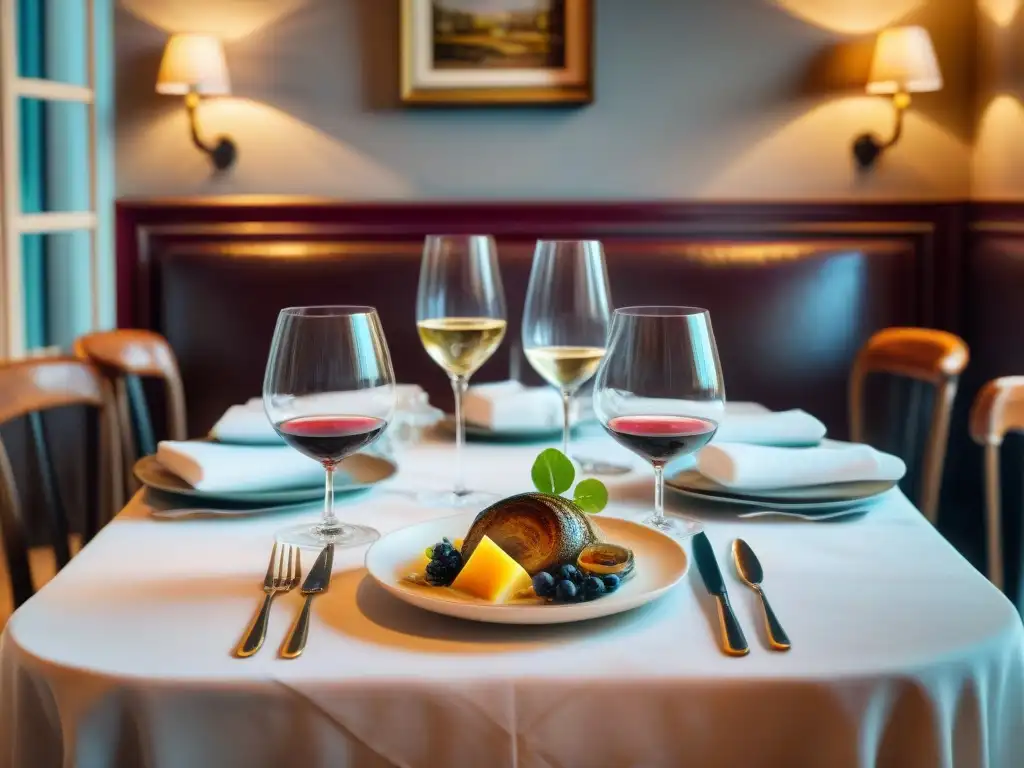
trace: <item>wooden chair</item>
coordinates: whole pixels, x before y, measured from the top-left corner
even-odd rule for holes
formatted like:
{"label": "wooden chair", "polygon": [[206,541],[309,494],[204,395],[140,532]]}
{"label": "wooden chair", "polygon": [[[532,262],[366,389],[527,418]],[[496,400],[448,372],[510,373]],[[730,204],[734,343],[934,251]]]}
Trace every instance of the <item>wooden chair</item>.
{"label": "wooden chair", "polygon": [[1001,515],[1000,450],[1005,435],[1010,432],[1024,431],[1024,376],[1008,376],[989,381],[979,392],[972,405],[969,424],[972,439],[984,448],[984,469],[987,527],[987,548],[989,577],[993,584],[1002,590],[1004,583],[1004,569],[1002,553]]}
{"label": "wooden chair", "polygon": [[[864,393],[867,376],[873,373],[885,373],[927,383],[936,389],[927,436],[919,499],[920,509],[930,522],[936,523],[943,467],[947,445],[950,416],[960,375],[970,358],[965,341],[950,333],[926,328],[887,328],[873,335],[858,353],[851,373],[849,397],[850,427],[851,439],[855,442],[865,442],[865,414]],[[915,390],[909,415],[910,423],[916,425],[919,408]]]}
{"label": "wooden chair", "polygon": [[186,437],[186,412],[183,386],[175,355],[164,337],[152,331],[124,329],[91,333],[78,338],[73,347],[78,358],[89,360],[109,379],[114,389],[121,432],[121,453],[124,463],[124,475],[127,494],[133,493],[137,487],[132,468],[139,457],[156,453],[156,441],[142,383],[141,377],[159,378],[165,382],[167,397],[166,410],[168,439],[183,441]]}
{"label": "wooden chair", "polygon": [[[69,562],[68,520],[51,458],[42,412],[59,407],[80,405],[88,407],[86,450],[82,455],[87,490],[84,541],[89,541],[109,515],[123,505],[121,467],[117,436],[116,408],[110,386],[93,366],[81,360],[62,358],[43,358],[0,364],[0,424],[26,416],[34,447],[34,455],[58,570]],[[15,607],[27,600],[34,592],[29,560],[29,538],[26,522],[7,451],[0,440],[0,527]]]}

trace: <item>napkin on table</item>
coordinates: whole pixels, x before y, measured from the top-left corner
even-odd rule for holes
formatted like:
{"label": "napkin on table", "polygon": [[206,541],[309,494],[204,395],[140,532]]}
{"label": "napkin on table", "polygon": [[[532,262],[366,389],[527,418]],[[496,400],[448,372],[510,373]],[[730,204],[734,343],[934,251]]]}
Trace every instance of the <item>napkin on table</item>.
{"label": "napkin on table", "polygon": [[217,492],[280,490],[288,488],[308,487],[324,481],[324,469],[319,463],[286,446],[279,447],[234,445],[200,441],[161,441],[158,445],[156,459],[165,468],[199,490]]}
{"label": "napkin on table", "polygon": [[[257,445],[284,445],[284,441],[273,427],[265,411],[262,398],[256,397],[243,404],[230,406],[209,432],[210,437],[222,443]],[[417,385],[406,385],[400,384],[395,386],[395,419],[408,412],[421,413],[426,400],[424,391]]]}
{"label": "napkin on table", "polygon": [[562,403],[559,393],[553,387],[526,387],[518,381],[502,381],[471,386],[464,397],[463,406],[466,421],[495,430],[510,429],[533,429],[558,428],[563,424]]}
{"label": "napkin on table", "polygon": [[761,413],[740,409],[732,410],[727,403],[714,439],[713,443],[741,443],[778,446],[800,446],[817,445],[824,437],[827,430],[825,425],[811,414],[799,409],[777,412],[768,411]]}
{"label": "napkin on table", "polygon": [[861,444],[830,442],[820,447],[808,448],[792,448],[733,443],[710,444],[701,450],[697,457],[697,469],[702,475],[727,488],[735,490],[763,490],[812,486],[846,482],[867,481],[898,481],[906,472],[905,464],[900,458]]}

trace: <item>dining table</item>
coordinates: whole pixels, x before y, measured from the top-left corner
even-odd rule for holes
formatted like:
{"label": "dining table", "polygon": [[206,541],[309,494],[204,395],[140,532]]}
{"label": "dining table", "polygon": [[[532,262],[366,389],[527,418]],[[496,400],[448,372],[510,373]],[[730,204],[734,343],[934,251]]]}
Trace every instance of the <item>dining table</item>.
{"label": "dining table", "polygon": [[[265,647],[251,658],[234,658],[234,649],[263,597],[261,587],[276,529],[319,513],[315,502],[305,510],[228,518],[159,519],[151,513],[171,503],[141,491],[54,579],[15,612],[4,630],[0,652],[0,768],[53,766],[175,768],[391,766],[526,768],[641,766],[796,766],[923,768],[937,766],[1011,768],[1024,767],[1024,626],[1014,606],[953,548],[896,487],[860,515],[828,521],[741,517],[742,509],[668,494],[668,514],[684,513],[702,521],[751,649],[743,658],[723,654],[716,605],[695,566],[664,596],[636,610],[588,621],[541,627],[486,624],[437,615],[399,601],[374,582],[363,566],[367,547],[337,549],[329,591],[314,600],[307,649],[298,659],[280,659],[276,651],[303,603],[297,589],[275,600]],[[446,489],[452,477],[453,444],[433,437],[397,451],[398,474],[371,490],[335,499],[340,519],[377,528],[382,534],[459,511],[420,504],[419,491]],[[530,467],[543,444],[470,444],[464,456],[469,487],[502,496],[530,490]],[[584,433],[572,451],[634,464],[631,473],[605,478],[612,499],[602,515],[640,521],[649,511],[654,490],[651,468],[597,432]],[[729,553],[736,537],[751,545],[763,565],[765,590],[792,643],[789,651],[771,649],[759,598],[738,576]]]}

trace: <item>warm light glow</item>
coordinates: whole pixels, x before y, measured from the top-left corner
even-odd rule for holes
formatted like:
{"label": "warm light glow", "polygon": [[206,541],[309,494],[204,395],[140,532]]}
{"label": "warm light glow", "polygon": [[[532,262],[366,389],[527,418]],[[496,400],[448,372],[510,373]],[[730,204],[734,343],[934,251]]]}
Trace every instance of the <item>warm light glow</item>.
{"label": "warm light glow", "polygon": [[892,106],[888,101],[865,95],[830,99],[817,104],[793,103],[787,113],[768,114],[732,133],[721,131],[715,137],[719,145],[736,147],[729,161],[714,168],[703,186],[686,194],[717,199],[805,199],[830,195],[853,199],[957,199],[966,196],[968,190],[970,145],[917,110],[905,114],[905,131],[915,138],[895,151],[869,176],[859,173],[850,155],[850,137],[866,131],[886,136],[892,127]]}
{"label": "warm light glow", "polygon": [[1006,94],[1000,94],[991,100],[982,112],[975,141],[972,168],[972,196],[977,199],[998,200],[1019,200],[1022,196],[1020,180],[1024,174],[1024,143],[1020,140],[1024,132],[1024,107],[1016,97]]}
{"label": "warm light glow", "polygon": [[867,91],[872,94],[884,94],[925,92],[941,90],[943,83],[941,73],[929,33],[923,27],[909,26],[884,30],[879,36],[876,46]]}
{"label": "warm light glow", "polygon": [[181,95],[192,93],[204,95],[230,95],[230,81],[224,52],[220,40],[209,35],[175,34],[167,43],[159,71],[156,89],[160,94]]}
{"label": "warm light glow", "polygon": [[119,4],[125,11],[150,25],[170,33],[199,32],[212,35],[228,43],[247,37],[271,25],[308,4],[305,0],[217,0],[213,2],[198,2],[194,0],[120,0]]}
{"label": "warm light glow", "polygon": [[979,0],[979,6],[983,12],[987,15],[999,26],[1004,28],[1009,27],[1016,16],[1019,9],[1021,0]]}
{"label": "warm light glow", "polygon": [[[230,174],[210,174],[208,159],[181,139],[188,129],[186,110],[170,108],[152,120],[124,126],[117,143],[117,167],[130,170],[120,181],[119,193],[126,196],[181,195],[229,195],[261,190],[280,195],[390,199],[407,199],[428,194],[417,189],[412,179],[355,144],[327,134],[285,112],[265,104],[237,96],[227,99],[215,99],[203,104],[203,124],[209,135],[230,135],[245,152]],[[165,148],[154,153],[153,147]]]}
{"label": "warm light glow", "polygon": [[778,5],[795,16],[825,29],[846,34],[863,34],[876,32],[898,22],[922,4],[923,0],[776,0]]}

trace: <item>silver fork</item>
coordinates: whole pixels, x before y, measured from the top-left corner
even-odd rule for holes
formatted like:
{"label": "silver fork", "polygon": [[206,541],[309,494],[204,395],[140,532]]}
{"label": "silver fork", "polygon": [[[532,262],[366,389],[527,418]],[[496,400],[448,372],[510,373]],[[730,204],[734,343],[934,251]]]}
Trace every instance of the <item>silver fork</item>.
{"label": "silver fork", "polygon": [[[278,555],[278,545],[275,541],[264,581],[263,589],[266,594],[260,610],[248,630],[245,637],[234,652],[238,658],[246,658],[256,653],[264,643],[272,600],[277,594],[287,592],[296,588],[300,582],[301,572],[300,549],[285,544]],[[284,560],[287,552],[287,561]]]}

